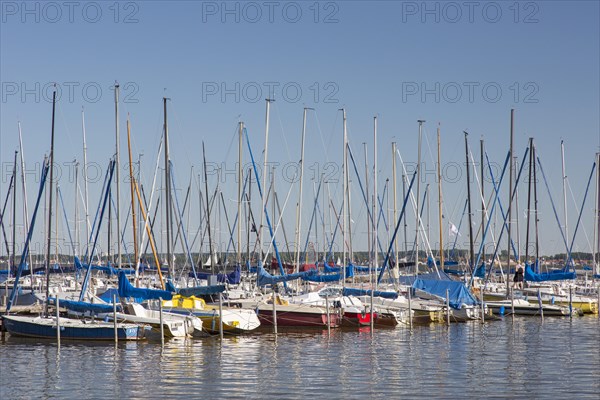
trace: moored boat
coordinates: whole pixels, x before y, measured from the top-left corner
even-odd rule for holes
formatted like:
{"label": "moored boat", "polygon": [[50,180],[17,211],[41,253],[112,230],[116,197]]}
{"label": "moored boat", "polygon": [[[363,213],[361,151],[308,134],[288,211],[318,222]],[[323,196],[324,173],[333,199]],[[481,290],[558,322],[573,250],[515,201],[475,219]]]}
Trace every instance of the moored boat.
{"label": "moored boat", "polygon": [[[2,316],[4,328],[12,335],[17,336],[37,338],[53,339],[57,337],[57,322],[56,317],[51,317],[8,315]],[[115,336],[115,324],[111,322],[107,322],[95,320],[83,320],[68,318],[59,318],[60,335],[61,339],[78,340],[114,340]],[[116,323],[118,340],[139,340],[144,338],[144,329],[141,325],[125,323]]]}

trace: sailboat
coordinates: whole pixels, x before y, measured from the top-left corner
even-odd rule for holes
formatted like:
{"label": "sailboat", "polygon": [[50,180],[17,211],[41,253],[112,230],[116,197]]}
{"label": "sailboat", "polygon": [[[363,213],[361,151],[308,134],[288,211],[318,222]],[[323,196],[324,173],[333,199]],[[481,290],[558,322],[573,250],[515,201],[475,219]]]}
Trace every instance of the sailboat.
{"label": "sailboat", "polygon": [[8,315],[3,316],[3,325],[11,335],[29,337],[86,340],[113,340],[117,338],[123,340],[135,340],[143,338],[144,328],[136,324],[111,323],[95,320],[88,321],[71,318],[60,318],[59,302],[54,304],[56,311],[56,316],[49,316],[48,309],[50,304],[49,291],[50,254],[52,211],[52,192],[53,169],[49,167],[53,164],[54,158],[55,118],[56,92],[54,90],[52,108],[52,127],[50,156],[45,161],[37,200],[25,245],[9,302],[7,306],[7,313],[9,312],[16,296],[19,279],[26,264],[31,237],[33,232],[37,213],[44,190],[48,171],[50,176],[48,190],[49,203],[48,228],[47,232],[48,252],[46,262],[46,298],[44,316],[30,316]]}

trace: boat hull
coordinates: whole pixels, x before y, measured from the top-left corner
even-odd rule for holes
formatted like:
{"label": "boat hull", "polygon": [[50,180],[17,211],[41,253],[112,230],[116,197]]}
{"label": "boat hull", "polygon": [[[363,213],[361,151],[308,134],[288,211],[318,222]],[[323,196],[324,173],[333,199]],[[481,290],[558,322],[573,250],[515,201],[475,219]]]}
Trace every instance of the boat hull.
{"label": "boat hull", "polygon": [[[323,327],[327,328],[327,313],[315,313],[292,310],[286,310],[279,307],[277,309],[277,326],[294,327]],[[262,325],[267,326],[273,326],[273,313],[272,309],[258,309],[258,317]],[[338,313],[330,313],[329,318],[330,323],[329,324],[330,327],[338,327],[340,324],[340,318]]]}
{"label": "boat hull", "polygon": [[[30,337],[34,338],[55,339],[57,335],[56,319],[52,318],[17,316],[3,316],[3,323],[4,327],[12,336]],[[73,320],[66,318],[60,318],[60,338],[68,340],[114,340],[115,336],[114,328],[114,324],[103,322],[91,322],[85,323],[79,320]],[[119,340],[138,340],[144,338],[143,328],[133,324],[117,324],[117,334]]]}

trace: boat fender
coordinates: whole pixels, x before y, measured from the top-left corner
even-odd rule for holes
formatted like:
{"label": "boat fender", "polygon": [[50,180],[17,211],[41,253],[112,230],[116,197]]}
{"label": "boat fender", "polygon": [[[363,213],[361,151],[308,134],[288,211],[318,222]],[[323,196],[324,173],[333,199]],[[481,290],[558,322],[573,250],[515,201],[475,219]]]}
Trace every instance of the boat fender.
{"label": "boat fender", "polygon": [[505,308],[504,306],[500,306],[499,311],[499,315],[504,316],[505,312]]}

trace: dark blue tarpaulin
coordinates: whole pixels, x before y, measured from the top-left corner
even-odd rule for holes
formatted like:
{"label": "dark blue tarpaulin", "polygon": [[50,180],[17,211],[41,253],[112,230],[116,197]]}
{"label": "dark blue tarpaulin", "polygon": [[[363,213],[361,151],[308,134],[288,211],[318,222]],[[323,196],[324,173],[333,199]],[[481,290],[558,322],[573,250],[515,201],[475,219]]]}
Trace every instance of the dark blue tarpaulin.
{"label": "dark blue tarpaulin", "polygon": [[[229,273],[220,273],[216,274],[217,276],[217,282],[222,283],[239,284],[241,280],[241,266],[236,266],[235,270]],[[197,272],[196,275],[197,278],[207,280],[213,274],[202,272]],[[194,277],[193,272],[190,272],[189,276]]]}
{"label": "dark blue tarpaulin", "polygon": [[542,273],[536,274],[528,264],[525,267],[525,280],[535,282],[550,281],[559,280],[576,279],[576,272],[570,272],[561,270],[548,273]]}
{"label": "dark blue tarpaulin", "polygon": [[[96,304],[85,302],[76,301],[61,299],[59,302],[59,306],[67,309],[73,311],[83,313],[90,312],[91,314],[112,313],[113,311],[113,304]],[[50,298],[49,301],[50,304],[55,304],[55,298]],[[121,311],[121,306],[119,303],[117,306],[117,311]]]}
{"label": "dark blue tarpaulin", "polygon": [[284,275],[278,275],[274,276],[267,272],[263,267],[259,265],[258,270],[257,286],[271,285],[282,282],[285,282],[314,275],[316,274],[316,271],[312,269],[308,271],[290,274]]}
{"label": "dark blue tarpaulin", "polygon": [[465,286],[463,283],[454,281],[425,279],[417,278],[412,285],[413,289],[418,289],[438,297],[445,299],[448,290],[449,301],[451,308],[460,309],[463,304],[471,306],[477,304],[477,301]]}
{"label": "dark blue tarpaulin", "polygon": [[177,293],[184,297],[194,296],[198,296],[211,295],[221,293],[225,290],[225,285],[213,285],[211,286],[202,286],[186,288],[182,288],[177,291]]}
{"label": "dark blue tarpaulin", "polygon": [[172,293],[168,291],[164,290],[151,289],[145,288],[136,288],[132,286],[125,275],[124,271],[119,271],[118,277],[119,281],[118,289],[119,297],[124,298],[132,297],[144,299],[144,300],[155,299],[172,300]]}
{"label": "dark blue tarpaulin", "polygon": [[[371,290],[360,289],[352,288],[344,288],[342,292],[344,296],[371,296]],[[398,293],[394,292],[374,291],[373,294],[374,297],[380,297],[388,299],[394,299],[398,298]]]}
{"label": "dark blue tarpaulin", "polygon": [[[317,275],[315,270],[310,270],[314,273],[308,275],[301,278],[305,281],[318,282],[333,282],[342,280],[345,277],[340,273],[320,275]],[[346,267],[346,273],[345,278],[350,278],[354,276],[354,265],[350,264]]]}

